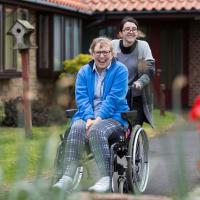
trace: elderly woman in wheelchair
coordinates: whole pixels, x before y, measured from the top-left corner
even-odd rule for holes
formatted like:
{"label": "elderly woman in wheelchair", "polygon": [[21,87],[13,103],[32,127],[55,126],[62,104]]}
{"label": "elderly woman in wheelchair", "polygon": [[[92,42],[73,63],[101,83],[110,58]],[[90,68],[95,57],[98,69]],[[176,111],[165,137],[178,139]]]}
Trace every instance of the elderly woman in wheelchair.
{"label": "elderly woman in wheelchair", "polygon": [[[74,189],[80,181],[82,170],[80,163],[85,146],[89,146],[101,174],[101,178],[92,186],[87,190],[99,192],[115,191],[122,192],[136,191],[143,192],[146,187],[148,175],[148,141],[144,130],[138,125],[134,126],[135,112],[128,112],[129,108],[127,104],[126,96],[128,88],[128,73],[127,68],[113,57],[112,41],[104,37],[100,37],[93,40],[90,47],[90,52],[92,56],[93,60],[81,68],[77,75],[75,91],[76,97],[77,110],[73,116],[71,126],[67,137],[61,143],[56,160],[58,168],[60,161],[64,167],[62,176],[58,177],[57,181],[52,187],[64,191],[70,191]],[[125,157],[125,163],[118,163],[118,159]],[[71,117],[73,111],[68,111],[69,117]],[[64,146],[64,152],[60,155],[63,148]]]}

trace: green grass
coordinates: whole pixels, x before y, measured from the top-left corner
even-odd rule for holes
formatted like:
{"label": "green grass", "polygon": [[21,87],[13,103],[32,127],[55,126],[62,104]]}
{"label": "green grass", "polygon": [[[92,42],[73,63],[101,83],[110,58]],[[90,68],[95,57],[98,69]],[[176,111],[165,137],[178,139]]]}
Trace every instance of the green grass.
{"label": "green grass", "polygon": [[[24,139],[25,134],[23,129],[19,128],[0,128],[0,169],[3,173],[3,186],[6,187],[10,185],[13,182],[20,179],[33,180],[40,175],[48,178],[51,174],[53,169],[53,164],[59,140],[59,134],[64,132],[67,126],[54,126],[50,127],[33,127],[32,132],[32,139]],[[173,125],[176,120],[176,116],[172,113],[168,112],[167,111],[165,116],[160,116],[158,110],[155,110],[153,114],[154,116],[154,120],[156,125],[156,129],[154,130],[146,123],[144,127],[150,137],[154,136],[165,131],[165,130]],[[0,174],[0,185],[1,183],[1,172]]]}
{"label": "green grass", "polygon": [[149,125],[145,123],[144,125],[144,129],[145,129],[149,137],[156,137],[154,136],[159,135],[165,132],[174,125],[177,121],[177,117],[174,113],[166,111],[164,116],[161,116],[159,110],[155,109],[153,113],[153,118],[155,126],[155,128],[154,129],[149,126]]}
{"label": "green grass", "polygon": [[66,128],[65,126],[58,127],[55,126],[51,127],[33,127],[32,132],[32,139],[25,139],[24,134],[25,136],[24,130],[20,128],[0,128],[0,150],[1,154],[0,159],[0,167],[3,172],[4,185],[9,184],[15,180],[20,178],[19,176],[26,179],[30,179],[38,174],[40,170],[37,168],[42,168],[41,164],[46,158],[46,156],[43,157],[43,153],[45,148],[49,148],[48,142],[54,141],[51,145],[50,149],[46,150],[46,155],[51,157],[47,159],[49,159],[49,166],[45,164],[43,173],[47,175],[51,171],[53,164],[53,160],[55,157],[56,150],[59,139],[59,134],[64,132]]}

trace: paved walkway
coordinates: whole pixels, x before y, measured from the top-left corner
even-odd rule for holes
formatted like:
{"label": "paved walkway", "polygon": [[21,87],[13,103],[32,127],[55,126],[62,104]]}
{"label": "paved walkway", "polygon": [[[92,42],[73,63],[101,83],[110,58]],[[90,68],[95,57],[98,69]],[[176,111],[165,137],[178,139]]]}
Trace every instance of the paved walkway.
{"label": "paved walkway", "polygon": [[186,121],[180,125],[175,127],[166,134],[157,137],[150,140],[150,176],[147,188],[144,194],[165,195],[170,196],[173,194],[180,194],[184,195],[185,191],[190,191],[198,185],[200,184],[200,171],[197,166],[197,163],[200,158],[200,133],[198,133],[195,127],[190,124]]}

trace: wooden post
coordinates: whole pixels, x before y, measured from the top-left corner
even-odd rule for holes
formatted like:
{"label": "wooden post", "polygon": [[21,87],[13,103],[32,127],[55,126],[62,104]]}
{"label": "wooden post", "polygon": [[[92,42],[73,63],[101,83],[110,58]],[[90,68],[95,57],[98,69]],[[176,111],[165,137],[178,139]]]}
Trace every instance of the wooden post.
{"label": "wooden post", "polygon": [[13,25],[7,33],[9,35],[13,36],[15,40],[15,43],[13,48],[14,50],[18,50],[21,55],[22,61],[22,68],[23,88],[23,109],[24,117],[25,135],[30,138],[32,135],[32,127],[31,110],[31,106],[29,96],[30,98],[29,87],[29,49],[32,48],[36,48],[35,46],[31,45],[30,38],[31,33],[36,29],[27,21],[18,19]]}
{"label": "wooden post", "polygon": [[165,89],[165,84],[160,84],[160,114],[161,116],[165,116],[166,104],[166,99],[164,91]]}
{"label": "wooden post", "polygon": [[24,117],[24,121],[25,131],[26,137],[30,138],[32,135],[32,123],[31,110],[31,106],[29,96],[30,96],[29,93],[29,50],[27,49],[23,50],[21,50],[19,51],[21,55],[22,61],[22,69],[23,87],[23,105]]}

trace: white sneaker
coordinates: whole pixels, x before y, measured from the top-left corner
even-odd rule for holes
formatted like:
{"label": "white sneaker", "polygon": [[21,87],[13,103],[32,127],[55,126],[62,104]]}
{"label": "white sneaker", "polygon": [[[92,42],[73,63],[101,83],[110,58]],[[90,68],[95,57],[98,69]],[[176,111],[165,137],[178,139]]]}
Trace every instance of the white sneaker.
{"label": "white sneaker", "polygon": [[110,187],[110,177],[108,176],[104,176],[106,177],[102,177],[99,181],[96,182],[94,186],[91,187],[87,190],[91,191],[100,192],[105,192],[109,191]]}
{"label": "white sneaker", "polygon": [[71,177],[64,175],[58,180],[58,182],[53,185],[54,190],[55,189],[59,189],[65,191],[70,191],[72,189],[73,185],[73,179]]}

